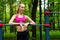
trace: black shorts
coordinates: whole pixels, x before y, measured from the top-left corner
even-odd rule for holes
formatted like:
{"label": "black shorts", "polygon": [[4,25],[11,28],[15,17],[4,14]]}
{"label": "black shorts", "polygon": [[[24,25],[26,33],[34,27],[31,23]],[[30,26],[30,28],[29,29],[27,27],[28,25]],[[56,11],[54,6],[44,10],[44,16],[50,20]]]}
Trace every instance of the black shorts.
{"label": "black shorts", "polygon": [[26,31],[22,32],[17,32],[17,40],[29,40],[29,33],[27,29]]}

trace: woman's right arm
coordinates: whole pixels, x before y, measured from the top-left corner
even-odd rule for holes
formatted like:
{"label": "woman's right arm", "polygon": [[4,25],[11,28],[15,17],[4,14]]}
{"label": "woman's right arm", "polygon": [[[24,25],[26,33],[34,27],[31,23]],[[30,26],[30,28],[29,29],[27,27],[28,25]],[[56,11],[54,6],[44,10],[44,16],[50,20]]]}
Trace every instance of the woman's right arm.
{"label": "woman's right arm", "polygon": [[17,15],[13,15],[9,22],[9,24],[14,24],[18,25],[20,23],[17,23],[13,22],[16,16]]}

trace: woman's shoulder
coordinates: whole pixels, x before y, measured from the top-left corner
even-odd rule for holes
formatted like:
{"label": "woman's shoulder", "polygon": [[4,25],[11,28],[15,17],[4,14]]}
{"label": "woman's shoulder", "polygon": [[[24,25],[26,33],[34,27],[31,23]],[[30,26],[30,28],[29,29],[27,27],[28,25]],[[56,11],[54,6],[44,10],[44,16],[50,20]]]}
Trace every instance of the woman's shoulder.
{"label": "woman's shoulder", "polygon": [[18,14],[13,14],[13,17],[16,17],[17,15]]}
{"label": "woman's shoulder", "polygon": [[26,14],[25,17],[28,17]]}
{"label": "woman's shoulder", "polygon": [[26,18],[31,18],[29,16],[25,15]]}

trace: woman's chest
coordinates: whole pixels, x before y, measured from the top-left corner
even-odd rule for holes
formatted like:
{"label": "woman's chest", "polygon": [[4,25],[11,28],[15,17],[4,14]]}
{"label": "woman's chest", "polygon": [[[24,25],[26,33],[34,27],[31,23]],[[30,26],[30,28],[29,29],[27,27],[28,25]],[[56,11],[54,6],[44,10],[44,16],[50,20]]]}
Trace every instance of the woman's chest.
{"label": "woman's chest", "polygon": [[21,17],[16,16],[18,17],[15,18],[15,22],[25,22],[26,21],[26,17],[25,16]]}

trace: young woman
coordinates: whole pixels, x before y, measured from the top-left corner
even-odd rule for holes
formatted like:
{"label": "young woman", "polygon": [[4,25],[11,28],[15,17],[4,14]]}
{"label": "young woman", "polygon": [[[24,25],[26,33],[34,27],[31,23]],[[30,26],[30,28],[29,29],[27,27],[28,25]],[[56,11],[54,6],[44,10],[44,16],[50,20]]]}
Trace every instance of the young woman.
{"label": "young woman", "polygon": [[[28,23],[26,23],[27,19],[31,24],[35,24],[35,22],[30,18],[26,15],[23,14],[25,13],[23,13],[25,9],[25,5],[21,3],[20,5],[19,3],[19,6],[16,12],[17,13],[13,15],[9,22],[9,24],[14,24],[18,26],[16,26],[17,30],[17,40],[29,40],[29,33],[27,29]],[[19,22],[24,22],[25,24],[23,26],[19,25],[21,23]]]}

